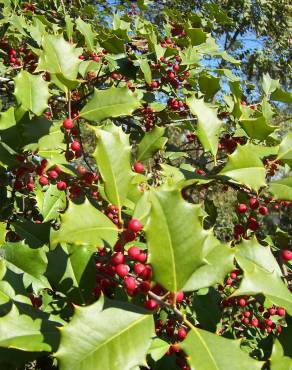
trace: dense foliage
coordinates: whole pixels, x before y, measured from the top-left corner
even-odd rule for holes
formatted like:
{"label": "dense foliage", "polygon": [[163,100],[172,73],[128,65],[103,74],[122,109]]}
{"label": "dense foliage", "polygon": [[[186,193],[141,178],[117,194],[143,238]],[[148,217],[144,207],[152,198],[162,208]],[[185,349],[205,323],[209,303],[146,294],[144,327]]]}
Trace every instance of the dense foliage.
{"label": "dense foliage", "polygon": [[[171,12],[164,14],[163,24],[158,27],[149,21],[148,1],[136,1],[129,13],[110,14],[113,5],[79,0],[30,3],[16,0],[1,0],[0,58],[2,111],[0,117],[0,222],[1,251],[0,268],[0,369],[121,370],[155,369],[236,370],[286,370],[292,368],[291,337],[292,298],[291,293],[291,226],[292,176],[292,134],[277,121],[277,109],[292,101],[292,95],[281,88],[279,81],[264,73],[258,86],[240,79],[240,62],[218,46],[211,33],[212,23],[203,15],[190,12],[181,17]],[[226,202],[232,207],[226,216]]]}

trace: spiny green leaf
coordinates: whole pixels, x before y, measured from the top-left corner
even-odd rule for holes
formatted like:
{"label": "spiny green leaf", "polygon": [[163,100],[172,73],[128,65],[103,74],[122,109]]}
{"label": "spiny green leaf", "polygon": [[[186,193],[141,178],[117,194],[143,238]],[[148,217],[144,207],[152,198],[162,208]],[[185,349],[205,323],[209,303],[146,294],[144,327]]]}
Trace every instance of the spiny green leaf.
{"label": "spiny green leaf", "polygon": [[0,130],[5,130],[9,128],[14,126],[16,123],[14,113],[14,107],[10,107],[7,111],[1,113],[0,116]]}
{"label": "spiny green leaf", "polygon": [[226,165],[219,174],[220,175],[226,176],[237,182],[257,191],[262,187],[266,185],[265,178],[265,169],[263,164],[258,155],[252,150],[252,146],[247,144],[243,146],[238,145],[236,151],[229,156],[228,161]]}
{"label": "spiny green leaf", "polygon": [[[152,191],[150,197],[151,209],[149,219],[145,229],[151,262],[154,272],[154,279],[168,290],[177,291],[182,288],[195,270],[203,265],[203,246],[207,233],[202,226],[202,211],[201,206],[191,204],[183,200],[180,191],[176,189],[160,188]],[[184,257],[188,255],[187,259]]]}
{"label": "spiny green leaf", "polygon": [[32,284],[33,288],[37,290],[43,288],[50,288],[50,284],[44,275],[47,265],[47,261],[46,252],[45,248],[32,248],[28,245],[23,242],[17,243],[7,243],[2,246],[7,264],[8,268],[18,274],[23,274],[23,278],[24,286],[26,287]]}
{"label": "spiny green leaf", "polygon": [[99,301],[91,305],[83,308],[79,307],[75,307],[75,313],[71,322],[61,331],[61,338],[60,347],[55,355],[59,361],[60,370],[81,370],[86,368],[86,370],[129,370],[138,365],[144,365],[146,354],[151,343],[151,339],[154,335],[154,327],[153,316],[148,314],[136,307],[127,303],[116,303],[113,301],[109,307],[104,306],[102,311],[102,303]]}
{"label": "spiny green leaf", "polygon": [[250,138],[261,140],[265,140],[272,132],[274,132],[277,127],[268,125],[268,124],[265,117],[264,116],[260,116],[256,118],[242,119],[239,120],[240,125],[241,125]]}
{"label": "spiny green leaf", "polygon": [[0,324],[1,328],[0,335],[0,347],[11,348],[11,347],[25,351],[51,351],[51,346],[44,342],[44,337],[41,331],[42,320],[38,319],[34,320],[30,317],[28,315],[20,314],[14,304],[10,311],[7,315],[0,317]]}
{"label": "spiny green leaf", "polygon": [[105,185],[105,192],[108,200],[121,209],[127,197],[129,186],[134,174],[131,170],[130,160],[131,154],[131,148],[129,142],[129,136],[124,133],[121,128],[112,124],[106,126],[105,129],[96,129],[97,139],[97,146],[94,155],[100,172]]}
{"label": "spiny green leaf", "polygon": [[33,75],[23,69],[14,79],[15,83],[15,95],[18,102],[24,109],[29,110],[37,115],[41,115],[48,105],[48,100],[50,96],[48,87],[48,83],[43,79],[41,75]]}
{"label": "spiny green leaf", "polygon": [[260,370],[264,363],[251,358],[247,353],[243,352],[240,348],[240,340],[227,339],[204,330],[193,327],[182,344],[179,346],[187,353],[187,360],[192,369],[197,370],[227,370],[225,369],[240,370],[246,369],[253,370]]}
{"label": "spiny green leaf", "polygon": [[85,22],[79,17],[76,21],[77,30],[84,36],[86,43],[87,47],[88,45],[89,50],[93,51],[94,49],[94,43],[95,35],[90,24]]}
{"label": "spiny green leaf", "polygon": [[292,370],[292,359],[289,357],[284,355],[284,352],[282,347],[281,344],[278,339],[276,339],[273,346],[272,354],[270,358],[270,362],[271,370]]}
{"label": "spiny green leaf", "polygon": [[158,126],[155,126],[150,132],[146,132],[140,143],[138,144],[137,161],[143,161],[148,159],[151,158],[154,153],[159,150],[163,148],[167,141],[167,137],[163,137],[165,130],[166,129]]}
{"label": "spiny green leaf", "polygon": [[280,142],[279,151],[277,156],[277,160],[279,160],[287,164],[292,168],[292,133],[290,133],[286,136],[285,136],[281,143]]}
{"label": "spiny green leaf", "polygon": [[50,185],[48,189],[44,191],[38,187],[35,193],[35,197],[40,214],[43,216],[43,223],[54,219],[58,217],[60,211],[64,210],[66,203],[66,196],[64,191],[59,191],[56,185]]}
{"label": "spiny green leaf", "polygon": [[47,71],[54,74],[62,76],[66,79],[71,80],[75,80],[77,76],[78,72],[79,65],[81,61],[78,56],[82,54],[82,49],[76,49],[75,46],[64,40],[63,36],[48,35],[43,37],[42,44],[43,50],[40,56],[38,64],[36,71]]}
{"label": "spiny green leaf", "polygon": [[222,121],[218,119],[217,114],[217,109],[212,107],[203,100],[192,97],[193,98],[187,99],[187,103],[192,113],[198,117],[197,135],[205,150],[209,151],[215,156],[218,149],[219,135],[222,124]]}
{"label": "spiny green leaf", "polygon": [[104,90],[99,90],[95,89],[94,94],[92,98],[85,106],[81,111],[80,116],[88,120],[93,121],[101,121],[106,118],[113,117],[118,117],[124,115],[129,115],[135,110],[140,107],[140,101],[136,94],[131,92],[127,87],[118,88],[114,87]]}
{"label": "spiny green leaf", "polygon": [[233,294],[233,296],[263,294],[271,303],[281,307],[285,307],[288,313],[292,316],[292,299],[290,291],[281,279],[280,275],[275,271],[270,271],[260,266],[257,261],[254,261],[241,255],[237,254],[236,259],[244,273],[243,279],[239,287]]}
{"label": "spiny green leaf", "polygon": [[104,214],[94,207],[86,200],[85,202],[79,205],[71,202],[70,201],[68,209],[61,217],[61,224],[60,229],[56,231],[52,230],[51,233],[51,243],[53,247],[62,242],[75,244],[78,245],[91,245],[98,246],[102,245],[106,242],[112,245],[117,241],[118,229]]}
{"label": "spiny green leaf", "polygon": [[94,254],[96,251],[96,246],[67,245],[63,244],[62,246],[58,246],[55,250],[48,252],[48,268],[46,272],[46,275],[53,286],[72,300],[75,304],[85,304],[92,298],[92,294],[95,284],[95,280],[96,268],[94,260]]}
{"label": "spiny green leaf", "polygon": [[273,194],[274,198],[283,200],[287,200],[292,201],[292,177],[287,177],[289,178],[284,178],[280,180],[274,181],[269,184],[269,186],[268,190]]}

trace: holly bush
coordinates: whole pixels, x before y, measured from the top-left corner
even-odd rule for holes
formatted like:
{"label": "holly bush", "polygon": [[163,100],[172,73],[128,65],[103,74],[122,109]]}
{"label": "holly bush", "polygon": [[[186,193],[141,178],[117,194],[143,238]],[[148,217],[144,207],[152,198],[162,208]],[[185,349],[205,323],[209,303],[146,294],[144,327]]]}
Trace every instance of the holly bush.
{"label": "holly bush", "polygon": [[[178,14],[166,11],[162,28],[151,23],[144,14],[148,2],[139,1],[127,12],[111,13],[102,3],[92,4],[88,1],[45,1],[30,3],[14,0],[2,0],[0,56],[2,109],[0,119],[1,236],[0,283],[0,369],[121,370],[147,369],[246,370],[258,369],[285,370],[291,368],[291,328],[292,300],[290,291],[292,250],[289,229],[281,222],[291,212],[292,188],[292,135],[277,124],[277,109],[292,101],[291,95],[266,73],[258,86],[240,80],[240,62],[221,50],[209,33],[212,23],[196,14]],[[223,223],[228,218],[229,228]]]}

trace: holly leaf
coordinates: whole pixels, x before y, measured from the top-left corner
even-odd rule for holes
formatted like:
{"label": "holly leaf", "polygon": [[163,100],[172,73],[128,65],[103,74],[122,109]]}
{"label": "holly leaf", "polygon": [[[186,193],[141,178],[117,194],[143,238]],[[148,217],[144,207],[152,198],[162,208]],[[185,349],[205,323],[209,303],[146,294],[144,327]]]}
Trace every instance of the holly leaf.
{"label": "holly leaf", "polygon": [[169,348],[169,343],[157,337],[152,340],[151,345],[148,351],[148,352],[154,361],[157,361],[163,357],[168,350]]}
{"label": "holly leaf", "polygon": [[198,120],[197,130],[196,132],[199,139],[205,150],[211,152],[215,156],[218,149],[219,135],[222,125],[222,121],[218,119],[217,114],[217,109],[213,108],[210,104],[206,103],[203,99],[198,99],[194,97],[187,99],[186,103],[189,107],[192,113],[197,116]]}
{"label": "holly leaf", "polygon": [[151,344],[151,339],[154,335],[154,324],[152,315],[147,314],[137,307],[127,303],[110,301],[110,305],[104,304],[100,301],[86,307],[75,307],[75,312],[71,321],[61,332],[61,339],[59,348],[55,356],[58,359],[60,370],[79,370],[83,369],[90,370],[96,370],[98,363],[98,368],[102,369],[121,370],[129,370],[138,365],[146,365],[145,356]]}
{"label": "holly leaf", "polygon": [[236,340],[224,338],[204,330],[193,327],[188,334],[186,339],[180,345],[183,351],[185,351],[187,355],[187,360],[192,369],[201,370],[224,370],[228,369],[239,370],[245,369],[254,370],[260,370],[264,363],[251,358],[248,354],[240,349],[240,340]]}
{"label": "holly leaf", "polygon": [[240,119],[239,122],[241,126],[249,136],[251,138],[260,140],[264,140],[273,132],[274,132],[277,127],[268,125],[266,118],[263,116],[258,116],[260,117],[245,119]]}
{"label": "holly leaf", "polygon": [[0,347],[9,348],[13,348],[25,351],[33,351],[37,352],[44,351],[51,351],[51,346],[44,342],[44,337],[41,332],[42,320],[40,319],[33,320],[30,316],[22,314],[21,315],[15,305],[11,305],[13,306],[7,315],[0,317],[0,324],[1,328],[0,335]]}
{"label": "holly leaf", "polygon": [[284,355],[284,352],[282,347],[281,344],[278,339],[276,339],[273,346],[272,354],[269,360],[270,364],[271,370],[292,370],[292,359],[289,357]]}
{"label": "holly leaf", "polygon": [[140,66],[142,72],[143,72],[145,80],[148,85],[150,85],[152,81],[152,74],[151,69],[147,60],[145,59],[140,59],[138,62]]}
{"label": "holly leaf", "polygon": [[288,200],[292,201],[292,177],[288,177],[280,180],[274,181],[269,184],[269,188],[268,189],[273,195],[275,199]]}
{"label": "holly leaf", "polygon": [[54,248],[59,243],[69,243],[79,245],[96,245],[94,246],[102,245],[106,242],[112,245],[116,242],[118,234],[118,229],[104,214],[90,204],[87,199],[85,202],[80,205],[70,202],[67,210],[61,217],[61,225],[59,231],[51,230],[51,244]]}
{"label": "holly leaf", "polygon": [[95,283],[96,268],[94,258],[94,254],[96,251],[96,246],[67,245],[63,244],[52,251],[48,252],[48,267],[46,274],[49,280],[56,289],[64,294],[75,303],[85,305],[92,297],[92,293]]}
{"label": "holly leaf", "polygon": [[269,272],[274,272],[280,277],[283,275],[277,261],[273,255],[269,246],[264,246],[258,243],[257,239],[254,237],[249,240],[242,240],[241,243],[236,246],[235,257],[241,256],[253,262],[258,266],[263,268]]}
{"label": "holly leaf", "polygon": [[129,186],[134,175],[131,169],[130,161],[131,159],[131,148],[129,142],[129,136],[124,133],[121,128],[112,124],[107,126],[103,129],[97,129],[96,132],[98,142],[97,143],[96,149],[93,155],[95,159],[105,185],[105,192],[109,201],[121,209],[127,197]]}
{"label": "holly leaf", "polygon": [[252,146],[247,144],[243,146],[238,145],[234,153],[228,156],[228,161],[225,167],[221,171],[219,175],[228,177],[240,184],[245,185],[253,190],[258,191],[261,187],[266,185],[265,178],[265,169],[263,164],[258,155],[252,150]]}
{"label": "holly leaf", "polygon": [[44,191],[38,187],[35,192],[35,196],[37,207],[40,213],[43,217],[43,222],[47,222],[57,218],[59,216],[59,212],[65,208],[66,202],[66,196],[64,191],[59,191],[56,185],[50,185],[47,190]]}
{"label": "holly leaf", "polygon": [[278,154],[277,156],[277,160],[279,160],[284,163],[287,164],[292,168],[292,133],[291,133],[284,137],[284,138],[281,142],[279,148]]}
{"label": "holly leaf", "polygon": [[[234,269],[234,250],[226,245],[221,245],[215,238],[211,238],[212,249],[208,252],[205,258],[206,264],[198,268],[190,277],[186,283],[183,288],[184,291],[192,291],[197,290],[203,288],[207,288],[216,284],[219,283],[223,284],[225,278],[228,273]],[[210,244],[209,238],[205,241]]]}
{"label": "holly leaf", "polygon": [[202,256],[204,241],[207,236],[207,232],[202,228],[202,211],[201,206],[188,203],[183,199],[179,190],[164,187],[152,190],[150,196],[151,209],[148,221],[145,227],[146,238],[150,256],[150,261],[153,267],[155,280],[167,289],[171,291],[178,291],[183,287],[195,270],[204,264]]}
{"label": "holly leaf", "polygon": [[292,316],[292,299],[291,294],[289,290],[282,280],[277,271],[270,271],[265,268],[261,267],[258,263],[258,261],[254,261],[241,255],[237,254],[236,259],[244,273],[243,279],[239,287],[233,294],[233,296],[263,294],[267,298],[269,302],[278,306],[285,307],[288,313]]}
{"label": "holly leaf", "polygon": [[66,80],[75,80],[77,76],[80,62],[79,55],[83,54],[81,48],[76,49],[76,47],[70,43],[64,40],[63,36],[47,35],[43,37],[42,44],[43,50],[40,55],[38,64],[36,72],[41,71],[47,71],[60,77],[66,85]]}
{"label": "holly leaf", "polygon": [[138,145],[137,157],[137,161],[144,161],[152,157],[154,153],[158,151],[159,150],[163,149],[167,141],[167,137],[163,137],[165,130],[166,129],[158,126],[156,126],[150,131],[145,133],[145,134],[141,141]]}
{"label": "holly leaf", "polygon": [[16,122],[14,114],[14,107],[10,107],[9,109],[4,112],[3,111],[0,115],[0,130],[5,130],[9,128],[14,126],[16,123]]}
{"label": "holly leaf", "polygon": [[76,27],[77,29],[84,37],[86,44],[90,51],[93,51],[94,49],[94,43],[95,35],[92,29],[92,26],[89,24],[85,22],[79,17],[76,21]]}
{"label": "holly leaf", "polygon": [[92,98],[84,107],[80,112],[80,116],[90,121],[101,121],[106,118],[113,117],[118,117],[124,115],[129,115],[135,110],[140,107],[140,100],[136,93],[132,93],[127,87],[117,88],[112,86],[111,88],[103,90],[94,89],[94,94]]}
{"label": "holly leaf", "polygon": [[33,75],[23,69],[14,79],[15,85],[15,95],[18,103],[21,104],[23,108],[32,112],[37,115],[41,115],[48,105],[48,100],[50,96],[48,87],[48,83],[43,79],[41,75]]}
{"label": "holly leaf", "polygon": [[45,248],[33,248],[23,242],[16,243],[5,243],[1,248],[4,254],[7,266],[10,270],[17,274],[23,274],[23,281],[25,288],[32,284],[33,289],[37,290],[44,288],[51,288],[49,283],[47,279],[44,275],[47,267],[47,261],[46,252]]}

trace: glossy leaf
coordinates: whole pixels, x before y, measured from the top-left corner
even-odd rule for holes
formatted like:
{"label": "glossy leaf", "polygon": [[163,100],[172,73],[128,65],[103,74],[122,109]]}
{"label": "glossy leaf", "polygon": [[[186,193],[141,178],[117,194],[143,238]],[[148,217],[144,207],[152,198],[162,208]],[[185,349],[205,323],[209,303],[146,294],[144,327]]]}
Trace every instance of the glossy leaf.
{"label": "glossy leaf", "polygon": [[95,35],[90,24],[85,22],[79,17],[76,21],[77,30],[84,36],[86,43],[87,47],[88,45],[89,50],[93,51],[94,49],[94,43]]}
{"label": "glossy leaf", "polygon": [[196,132],[199,139],[205,150],[209,151],[215,156],[218,149],[219,135],[222,125],[222,121],[218,119],[217,114],[217,110],[205,102],[201,99],[197,99],[193,97],[187,100],[187,103],[192,113],[197,116],[198,119],[197,132]]}
{"label": "glossy leaf", "polygon": [[211,243],[213,243],[214,248],[207,254],[205,258],[206,262],[203,266],[199,267],[191,276],[186,283],[183,288],[184,291],[192,291],[200,289],[215,285],[217,283],[223,283],[225,278],[228,273],[234,269],[234,252],[231,248],[226,245],[221,245],[216,241],[211,239]]}
{"label": "glossy leaf", "polygon": [[43,218],[43,222],[47,222],[54,219],[58,217],[60,211],[64,210],[66,203],[66,197],[64,191],[59,191],[55,185],[50,185],[48,189],[44,191],[39,188],[35,191],[36,197],[35,197],[39,211]]}
{"label": "glossy leaf", "polygon": [[288,177],[280,180],[274,181],[272,181],[269,185],[269,190],[273,195],[275,199],[287,200],[292,201],[292,177]]}
{"label": "glossy leaf", "polygon": [[24,286],[28,287],[32,283],[33,288],[37,290],[43,288],[50,288],[50,285],[47,279],[44,275],[46,271],[47,263],[46,250],[43,248],[32,248],[21,241],[17,243],[5,243],[2,247],[7,264],[8,268],[13,271],[17,274],[23,274],[23,280]]}
{"label": "glossy leaf", "polygon": [[41,327],[42,323],[41,319],[34,320],[30,317],[28,315],[20,314],[14,304],[10,311],[7,315],[0,317],[0,324],[1,328],[0,335],[0,347],[10,348],[11,347],[25,351],[51,351],[51,346],[44,342],[44,337],[41,331]]}
{"label": "glossy leaf", "polygon": [[7,111],[1,113],[0,116],[0,130],[4,130],[14,126],[16,124],[14,112],[14,107],[10,107]]}
{"label": "glossy leaf", "polygon": [[48,83],[43,79],[41,75],[33,75],[28,72],[24,70],[17,75],[14,80],[15,84],[15,95],[18,102],[24,108],[36,114],[37,115],[41,115],[48,105],[48,100],[50,96],[48,87]]}
{"label": "glossy leaf", "polygon": [[228,369],[239,370],[247,369],[252,370],[260,370],[264,363],[253,359],[246,353],[240,349],[240,340],[227,339],[206,331],[193,327],[182,344],[179,346],[187,353],[187,360],[192,369],[197,370],[224,370]]}
{"label": "glossy leaf", "polygon": [[129,186],[134,175],[131,169],[130,161],[131,153],[131,148],[129,142],[129,137],[119,128],[112,124],[105,127],[105,129],[96,129],[97,141],[97,146],[94,155],[95,159],[105,185],[105,192],[109,201],[121,209],[127,197]]}
{"label": "glossy leaf", "polygon": [[270,362],[271,370],[291,370],[292,368],[292,359],[289,357],[284,355],[284,352],[282,347],[281,344],[278,339],[276,339],[273,346],[272,354],[270,358]]}
{"label": "glossy leaf", "polygon": [[150,131],[145,133],[145,134],[140,143],[138,144],[137,161],[144,161],[152,157],[153,154],[159,150],[163,148],[167,141],[167,137],[163,137],[165,130],[164,128],[157,126],[156,126]]}
{"label": "glossy leaf", "polygon": [[51,73],[55,74],[61,78],[64,78],[70,80],[75,80],[77,76],[78,72],[79,65],[81,61],[78,56],[82,54],[82,49],[76,49],[75,46],[64,40],[65,39],[61,36],[48,35],[43,37],[42,44],[43,50],[39,58],[38,66],[36,71],[47,71]]}
{"label": "glossy leaf", "polygon": [[[184,201],[179,190],[175,189],[161,188],[152,191],[150,197],[151,209],[149,219],[145,229],[150,256],[150,261],[153,267],[155,280],[167,289],[173,291],[178,291],[183,287],[194,271],[203,265],[203,246],[207,233],[202,226],[202,211],[201,206],[188,203]],[[187,260],[185,258],[186,254],[189,256]]]}
{"label": "glossy leaf", "polygon": [[111,305],[102,309],[102,302],[99,301],[91,305],[83,308],[79,307],[75,307],[75,313],[72,320],[61,332],[61,340],[59,349],[55,355],[59,361],[60,370],[79,370],[83,369],[90,370],[121,370],[119,369],[129,370],[138,365],[144,364],[147,351],[151,344],[151,339],[154,335],[154,325],[152,315],[147,314],[136,307],[126,303],[119,303],[111,302]]}
{"label": "glossy leaf", "polygon": [[253,190],[258,191],[261,187],[266,185],[265,178],[265,169],[263,164],[256,153],[253,152],[251,147],[247,144],[243,146],[238,145],[236,151],[229,156],[228,161],[226,165],[219,174],[220,175],[226,176],[239,183],[245,185]]}
{"label": "glossy leaf", "polygon": [[112,245],[116,242],[118,232],[117,228],[104,214],[94,207],[86,200],[85,202],[79,205],[71,202],[70,201],[68,209],[61,217],[61,224],[60,229],[56,231],[52,230],[51,233],[51,242],[52,246],[56,246],[57,244],[62,242],[75,244],[78,245],[93,245],[97,247],[102,245],[106,242]]}
{"label": "glossy leaf", "polygon": [[243,279],[239,287],[233,294],[234,296],[247,295],[263,294],[271,303],[281,307],[285,307],[287,311],[291,316],[292,312],[292,299],[290,291],[284,283],[279,275],[276,271],[270,271],[262,267],[255,261],[249,259],[240,255],[236,255],[236,259],[244,273]]}
{"label": "glossy leaf", "polygon": [[256,118],[242,119],[239,122],[240,124],[243,128],[250,138],[261,140],[265,140],[272,132],[274,132],[277,127],[268,125],[266,118],[264,116],[260,116]]}
{"label": "glossy leaf", "polygon": [[64,244],[49,252],[48,255],[48,268],[46,272],[46,275],[53,286],[72,300],[75,304],[86,304],[92,297],[92,292],[95,286],[95,282],[96,268],[94,260],[94,254],[96,251],[96,246],[66,245]]}
{"label": "glossy leaf", "polygon": [[277,160],[279,160],[282,162],[288,164],[292,169],[292,133],[290,133],[284,138],[280,144],[279,149],[278,155],[277,156]]}
{"label": "glossy leaf", "polygon": [[94,94],[90,101],[83,108],[80,113],[80,116],[90,121],[96,121],[100,122],[106,118],[113,117],[118,117],[124,115],[129,115],[135,110],[140,107],[140,101],[136,94],[131,92],[127,87],[118,88],[114,87],[104,90],[99,90],[95,89]]}

